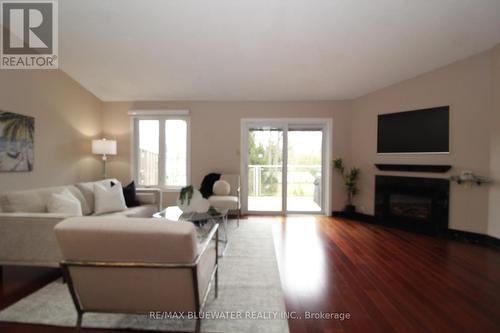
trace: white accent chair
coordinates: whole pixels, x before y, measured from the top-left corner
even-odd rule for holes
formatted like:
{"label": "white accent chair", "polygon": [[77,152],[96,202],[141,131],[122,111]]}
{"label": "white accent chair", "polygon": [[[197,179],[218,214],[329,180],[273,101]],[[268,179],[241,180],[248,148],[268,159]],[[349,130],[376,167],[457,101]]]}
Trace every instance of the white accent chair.
{"label": "white accent chair", "polygon": [[219,180],[223,180],[229,183],[230,187],[230,191],[229,195],[225,196],[212,195],[208,199],[212,207],[226,215],[230,210],[237,211],[237,226],[239,226],[241,210],[240,189],[240,176],[235,174],[222,174]]}
{"label": "white accent chair", "polygon": [[[210,289],[211,282],[215,278],[215,297],[217,297],[218,269],[217,243],[218,239],[218,225],[213,226],[208,236],[202,243],[198,244],[194,225],[189,222],[179,223],[162,219],[85,217],[67,219],[55,226],[55,234],[63,256],[61,267],[78,315],[76,327],[79,332],[84,313],[92,312],[138,314],[147,314],[158,311],[165,312],[194,312],[198,314],[203,308]],[[196,321],[195,331],[199,332],[201,323],[199,317]]]}

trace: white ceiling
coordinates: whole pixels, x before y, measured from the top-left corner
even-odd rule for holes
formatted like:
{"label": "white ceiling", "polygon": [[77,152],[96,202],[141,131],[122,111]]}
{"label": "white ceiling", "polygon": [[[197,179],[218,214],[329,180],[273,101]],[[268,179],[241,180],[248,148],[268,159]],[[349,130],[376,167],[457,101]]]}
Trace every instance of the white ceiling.
{"label": "white ceiling", "polygon": [[191,1],[187,0],[63,0],[59,2],[60,32],[60,68],[104,101],[149,100],[325,100],[353,98],[420,74],[487,49],[500,42],[500,0],[228,0]]}

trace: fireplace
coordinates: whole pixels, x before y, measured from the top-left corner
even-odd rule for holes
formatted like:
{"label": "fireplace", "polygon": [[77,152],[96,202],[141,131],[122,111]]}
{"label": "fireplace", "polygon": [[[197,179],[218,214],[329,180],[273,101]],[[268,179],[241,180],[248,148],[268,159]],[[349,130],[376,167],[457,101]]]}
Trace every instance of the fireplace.
{"label": "fireplace", "polygon": [[408,230],[430,234],[439,234],[448,228],[448,211],[449,189],[449,181],[445,179],[409,177],[383,176],[376,176],[375,197],[375,215],[380,222],[386,225],[398,227]]}

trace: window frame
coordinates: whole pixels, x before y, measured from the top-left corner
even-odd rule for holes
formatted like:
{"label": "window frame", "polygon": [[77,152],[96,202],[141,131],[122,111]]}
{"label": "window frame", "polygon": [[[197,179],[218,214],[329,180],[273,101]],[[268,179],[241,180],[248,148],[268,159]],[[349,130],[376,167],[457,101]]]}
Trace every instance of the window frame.
{"label": "window frame", "polygon": [[[132,137],[131,147],[132,152],[131,157],[132,175],[137,187],[148,188],[159,188],[166,192],[178,192],[181,188],[190,184],[191,180],[191,154],[190,119],[188,110],[153,110],[141,111],[135,110],[130,112]],[[165,120],[182,120],[186,122],[186,185],[182,186],[178,186],[166,185],[166,151],[167,143],[165,139]],[[158,184],[152,185],[143,185],[139,184],[139,134],[138,125],[140,120],[159,120],[159,142],[158,171]]]}

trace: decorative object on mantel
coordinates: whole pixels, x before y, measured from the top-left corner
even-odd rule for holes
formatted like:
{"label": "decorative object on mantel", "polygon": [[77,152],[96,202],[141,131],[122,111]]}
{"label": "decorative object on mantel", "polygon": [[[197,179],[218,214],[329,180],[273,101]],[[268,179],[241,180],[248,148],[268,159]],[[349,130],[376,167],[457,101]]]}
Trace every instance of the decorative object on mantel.
{"label": "decorative object on mantel", "polygon": [[415,172],[425,172],[440,173],[444,173],[450,170],[452,166],[450,165],[439,165],[417,164],[374,164],[378,169],[382,171],[392,171]]}
{"label": "decorative object on mantel", "polygon": [[34,142],[34,118],[15,113],[0,111],[0,172],[13,172],[32,171],[34,160],[34,152],[33,148]]}
{"label": "decorative object on mantel", "polygon": [[181,209],[183,213],[190,213],[194,212],[199,213],[203,213],[208,211],[210,207],[209,201],[203,197],[200,191],[195,189],[192,186],[188,186],[181,189],[179,197],[177,201],[177,206]]}
{"label": "decorative object on mantel", "polygon": [[102,155],[103,167],[103,179],[107,179],[106,167],[107,155],[116,155],[117,153],[117,142],[114,140],[108,140],[104,138],[103,139],[93,140],[92,141],[92,152],[93,154]]}
{"label": "decorative object on mantel", "polygon": [[487,184],[492,183],[492,180],[486,177],[475,175],[473,172],[469,171],[464,171],[459,175],[457,175],[450,177],[450,180],[455,182],[460,185],[460,184],[464,184],[465,187],[469,187],[473,185],[477,185],[479,186],[483,184]]}
{"label": "decorative object on mantel", "polygon": [[347,194],[348,195],[347,199],[347,203],[345,207],[345,213],[355,213],[355,207],[352,202],[353,197],[358,193],[357,183],[357,179],[360,173],[360,169],[353,166],[349,172],[345,172],[345,167],[342,158],[335,158],[333,161],[333,167],[342,175]]}

